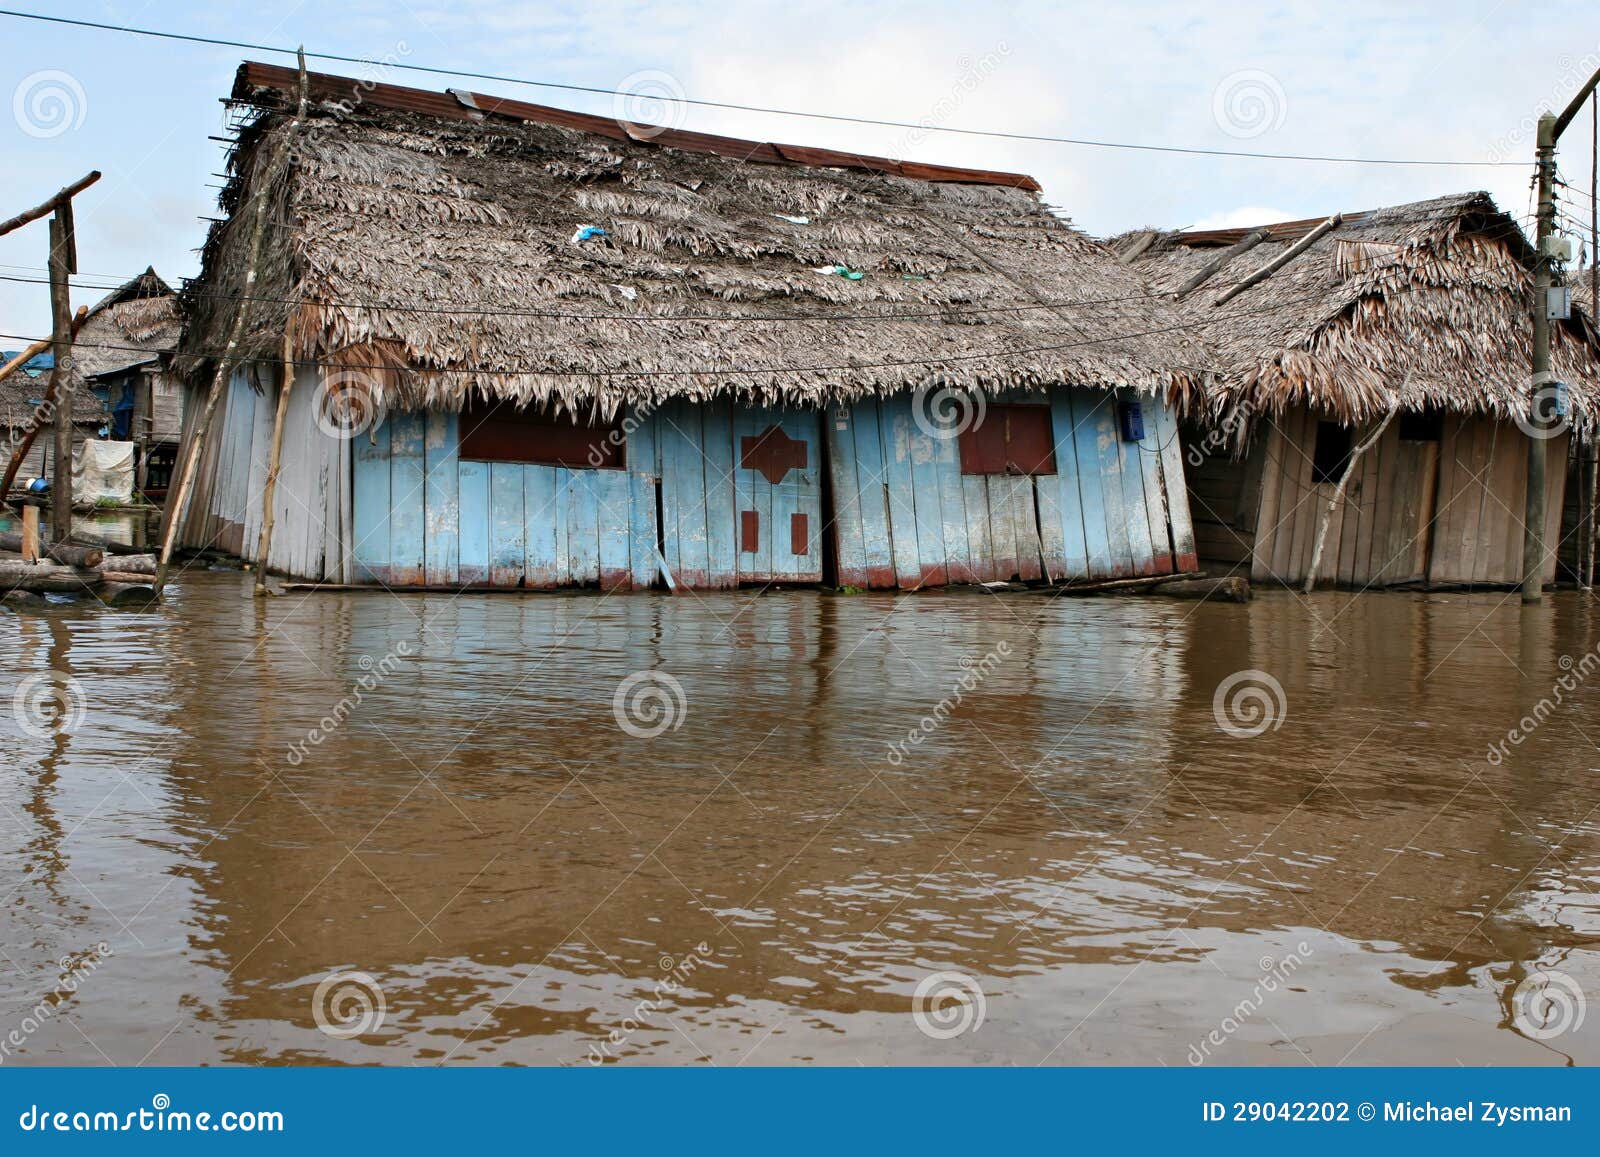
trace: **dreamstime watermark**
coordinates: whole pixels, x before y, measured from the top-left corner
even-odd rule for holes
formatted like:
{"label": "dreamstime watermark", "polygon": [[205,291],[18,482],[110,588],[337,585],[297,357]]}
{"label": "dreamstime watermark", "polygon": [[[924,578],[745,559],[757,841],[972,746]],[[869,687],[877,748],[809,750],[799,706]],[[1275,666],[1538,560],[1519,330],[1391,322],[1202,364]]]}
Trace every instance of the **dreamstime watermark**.
{"label": "dreamstime watermark", "polygon": [[1209,428],[1200,442],[1190,442],[1186,454],[1189,465],[1194,468],[1202,466],[1208,457],[1226,450],[1238,441],[1238,436],[1248,425],[1254,415],[1254,405],[1247,399],[1231,409]]}
{"label": "dreamstime watermark", "polygon": [[1547,1040],[1581,1028],[1586,1014],[1587,1001],[1583,990],[1571,976],[1558,970],[1535,971],[1518,984],[1512,995],[1513,1024],[1520,1033],[1532,1039]]}
{"label": "dreamstime watermark", "polygon": [[1263,957],[1258,963],[1261,975],[1248,995],[1235,1004],[1228,1014],[1201,1041],[1190,1046],[1186,1057],[1192,1066],[1201,1065],[1211,1057],[1213,1050],[1222,1047],[1260,1010],[1270,995],[1287,986],[1290,979],[1314,952],[1309,944],[1302,940],[1295,949],[1279,960],[1269,956]]}
{"label": "dreamstime watermark", "polygon": [[1281,727],[1286,716],[1288,705],[1283,687],[1270,673],[1257,669],[1246,669],[1227,676],[1217,687],[1213,699],[1213,714],[1218,727],[1226,734],[1235,738],[1252,738]]}
{"label": "dreamstime watermark", "polygon": [[912,1001],[912,1017],[919,1031],[934,1040],[948,1040],[980,1029],[986,1016],[986,997],[978,980],[968,974],[955,970],[946,970],[929,974],[916,986]]}
{"label": "dreamstime watermark", "polygon": [[381,987],[371,975],[358,971],[342,971],[328,975],[318,985],[312,998],[312,1016],[319,1030],[328,1036],[340,1039],[351,1039],[375,1032],[381,1028],[387,1012],[386,1000]]}
{"label": "dreamstime watermark", "polygon": [[1492,766],[1500,766],[1510,754],[1509,748],[1521,746],[1566,700],[1566,695],[1576,691],[1596,670],[1600,670],[1600,646],[1585,653],[1576,661],[1567,655],[1561,655],[1556,662],[1564,673],[1552,683],[1550,691],[1506,733],[1505,738],[1489,745],[1484,759]]}
{"label": "dreamstime watermark", "polygon": [[387,417],[387,400],[381,384],[371,371],[343,368],[336,368],[325,371],[313,395],[313,411],[317,427],[326,435],[341,440],[348,440],[377,429]]}
{"label": "dreamstime watermark", "polygon": [[336,703],[333,710],[308,731],[304,739],[290,744],[284,758],[292,766],[298,767],[309,753],[309,748],[317,747],[339,729],[364,699],[366,694],[374,690],[398,668],[401,659],[412,656],[412,648],[408,641],[400,640],[392,650],[375,662],[370,655],[362,655],[357,661],[363,672],[352,686],[350,691]]}
{"label": "dreamstime watermark", "polygon": [[76,956],[64,957],[59,963],[61,974],[55,986],[0,1039],[0,1065],[25,1046],[28,1039],[59,1012],[62,1005],[76,993],[88,976],[92,975],[102,962],[115,954],[106,942],[99,942],[93,950]]}
{"label": "dreamstime watermark", "polygon": [[920,145],[929,135],[948,123],[969,99],[999,68],[1001,64],[1011,53],[1010,45],[1004,40],[997,42],[992,50],[977,58],[963,54],[957,58],[957,76],[950,88],[935,101],[927,113],[917,120],[917,127],[910,129],[891,146],[888,155],[892,157],[903,157],[907,151]]}
{"label": "dreamstime watermark", "polygon": [[23,78],[14,90],[12,102],[14,121],[24,133],[37,139],[51,139],[81,127],[87,115],[87,97],[81,83],[68,72],[52,69],[33,72]]}
{"label": "dreamstime watermark", "polygon": [[1567,386],[1550,371],[1541,371],[1530,378],[1528,408],[1514,411],[1512,417],[1517,428],[1530,439],[1540,441],[1553,439],[1569,431],[1572,426]]}
{"label": "dreamstime watermark", "polygon": [[[1533,107],[1544,109],[1560,108],[1568,102],[1573,94],[1600,66],[1600,45],[1580,58],[1564,53],[1557,57],[1553,82],[1545,98]],[[1537,138],[1538,115],[1532,114],[1522,118],[1515,126],[1498,138],[1489,151],[1488,160],[1492,162],[1532,160],[1525,152]]]}
{"label": "dreamstime watermark", "polygon": [[670,729],[675,731],[682,727],[687,715],[687,699],[681,683],[669,673],[656,671],[641,671],[629,675],[618,684],[613,695],[613,715],[619,727],[633,738],[654,739]]}
{"label": "dreamstime watermark", "polygon": [[1012,648],[1008,642],[1002,641],[976,661],[966,655],[959,661],[964,673],[956,681],[947,695],[938,702],[930,712],[921,718],[916,726],[908,730],[904,739],[893,740],[888,743],[886,757],[892,766],[900,766],[910,753],[909,748],[919,746],[940,728],[961,704],[967,694],[977,689],[1005,658],[1011,656]]}
{"label": "dreamstime watermark", "polygon": [[1212,111],[1215,123],[1227,134],[1238,139],[1254,139],[1281,127],[1287,115],[1287,98],[1282,85],[1273,74],[1259,69],[1247,69],[1234,72],[1223,78],[1213,92]]}
{"label": "dreamstime watermark", "polygon": [[636,1003],[630,1015],[608,1034],[604,1042],[589,1044],[588,1061],[592,1066],[619,1059],[613,1049],[622,1047],[639,1030],[651,1024],[651,1017],[656,1014],[663,1004],[676,995],[690,977],[711,953],[709,945],[702,941],[686,956],[675,959],[670,955],[661,955],[658,966],[662,976],[655,981],[650,994]]}
{"label": "dreamstime watermark", "polygon": [[912,411],[915,424],[924,435],[939,440],[952,440],[967,432],[981,427],[986,417],[986,400],[982,391],[971,391],[941,383],[926,383],[915,388],[912,399]]}
{"label": "dreamstime watermark", "polygon": [[682,84],[673,74],[657,69],[647,69],[631,73],[620,82],[613,93],[613,117],[618,125],[635,138],[649,140],[669,130],[681,128],[687,116],[687,98]]}
{"label": "dreamstime watermark", "polygon": [[653,413],[659,402],[653,401],[636,407],[630,407],[619,423],[607,431],[605,437],[589,446],[586,460],[590,467],[598,469],[610,463],[625,446],[628,440]]}
{"label": "dreamstime watermark", "polygon": [[[380,84],[393,65],[412,54],[407,41],[399,40],[390,51],[363,64],[360,76],[354,80],[347,95],[334,100],[325,96],[315,98],[314,103],[319,114],[332,119],[336,123],[349,118],[363,106],[368,95]],[[292,144],[287,159],[289,166],[297,166],[304,161],[303,149],[306,143],[316,140],[324,127],[321,122],[301,125],[299,138]]]}
{"label": "dreamstime watermark", "polygon": [[36,739],[48,738],[55,734],[75,732],[83,723],[88,711],[88,699],[82,683],[72,675],[54,669],[27,675],[20,680],[12,695],[12,712],[21,733]]}

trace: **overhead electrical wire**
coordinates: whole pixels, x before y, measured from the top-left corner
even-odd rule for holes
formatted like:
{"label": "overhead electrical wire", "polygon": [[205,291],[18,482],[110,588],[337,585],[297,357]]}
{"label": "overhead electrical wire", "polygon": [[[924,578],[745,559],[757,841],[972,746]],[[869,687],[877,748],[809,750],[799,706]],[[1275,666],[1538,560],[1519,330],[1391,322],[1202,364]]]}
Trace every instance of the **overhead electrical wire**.
{"label": "overhead electrical wire", "polygon": [[[1286,153],[1140,143],[980,129],[788,109],[732,102],[672,96],[659,98],[677,104],[760,114],[1007,140],[1162,153],[1320,163],[1447,167],[1524,167],[1526,162],[1383,157]],[[326,61],[612,97],[631,95],[616,89],[422,65],[386,59],[321,52],[307,50],[305,57]],[[295,47],[271,45],[28,12],[0,9],[0,16],[210,46],[294,56],[301,50]]]}

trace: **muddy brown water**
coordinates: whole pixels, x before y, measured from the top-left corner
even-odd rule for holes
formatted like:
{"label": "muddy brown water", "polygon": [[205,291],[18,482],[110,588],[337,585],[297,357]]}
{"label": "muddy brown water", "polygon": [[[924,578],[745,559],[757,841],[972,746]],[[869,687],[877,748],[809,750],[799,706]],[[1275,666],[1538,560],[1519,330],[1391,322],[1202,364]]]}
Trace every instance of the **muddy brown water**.
{"label": "muddy brown water", "polygon": [[[664,597],[311,594],[252,601],[246,575],[188,572],[159,610],[112,613],[73,606],[0,619],[6,697],[0,720],[0,1062],[11,1064],[370,1063],[747,1063],[1153,1064],[1596,1063],[1600,1055],[1600,839],[1600,672],[1582,662],[1600,643],[1596,603],[1565,592],[1528,611],[1504,594],[1263,595],[1247,606],[934,593],[905,598],[804,592]],[[382,1017],[350,988],[381,990]]]}

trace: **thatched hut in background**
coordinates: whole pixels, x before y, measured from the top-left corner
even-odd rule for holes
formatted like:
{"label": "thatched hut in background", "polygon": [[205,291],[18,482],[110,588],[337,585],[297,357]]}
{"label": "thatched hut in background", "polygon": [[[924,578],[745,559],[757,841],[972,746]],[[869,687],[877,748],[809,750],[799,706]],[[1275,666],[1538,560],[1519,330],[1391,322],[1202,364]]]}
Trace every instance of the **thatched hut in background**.
{"label": "thatched hut in background", "polygon": [[[1397,414],[1360,460],[1331,523],[1317,579],[1349,586],[1514,584],[1520,580],[1529,439],[1518,419],[1529,412],[1533,251],[1519,228],[1485,193],[1470,193],[1370,211],[1252,228],[1124,235],[1112,246],[1197,325],[1226,311],[1232,319],[1203,331],[1222,366],[1206,401],[1187,429],[1191,502],[1201,557],[1249,568],[1252,578],[1298,584],[1307,578],[1320,519],[1354,450],[1393,409]],[[1563,387],[1550,389],[1548,403],[1565,411],[1556,434],[1538,443],[1549,458],[1547,581],[1554,577],[1570,435],[1593,436],[1600,413],[1600,347],[1590,318],[1577,314],[1553,324],[1553,365]]]}
{"label": "thatched hut in background", "polygon": [[[73,351],[74,453],[90,437],[135,443],[135,485],[161,494],[176,455],[181,427],[181,390],[169,364],[181,330],[177,296],[151,267],[100,299],[89,311],[77,334]],[[43,403],[53,358],[45,353],[0,385],[0,425],[10,429],[13,443],[34,419]],[[18,471],[18,478],[48,477],[47,456],[53,447],[49,437],[37,438]]]}
{"label": "thatched hut in background", "polygon": [[301,578],[428,585],[722,586],[775,580],[908,587],[975,580],[1092,578],[1195,567],[1171,400],[1194,390],[1206,356],[1151,302],[1136,273],[1042,206],[1031,178],[662,129],[463,92],[436,93],[312,73],[308,122],[287,144],[299,77],[290,69],[244,64],[232,95],[247,112],[223,203],[233,214],[208,240],[184,347],[195,382],[223,346],[244,281],[253,196],[270,198],[261,275],[250,298],[242,357],[207,449],[182,541],[254,554],[284,338],[296,365],[269,567]]}

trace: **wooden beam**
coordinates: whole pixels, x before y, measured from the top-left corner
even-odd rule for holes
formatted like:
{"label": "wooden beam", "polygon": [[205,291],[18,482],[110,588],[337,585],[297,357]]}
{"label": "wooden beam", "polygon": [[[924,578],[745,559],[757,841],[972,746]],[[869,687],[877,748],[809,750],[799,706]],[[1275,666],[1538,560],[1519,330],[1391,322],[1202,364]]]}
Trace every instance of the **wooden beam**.
{"label": "wooden beam", "polygon": [[1176,292],[1176,299],[1180,300],[1211,278],[1232,260],[1268,239],[1269,231],[1265,229],[1258,229],[1248,234],[1238,242],[1224,250],[1188,279]]}
{"label": "wooden beam", "polygon": [[0,224],[0,237],[22,226],[51,214],[61,205],[99,180],[101,176],[100,171],[92,171],[84,177],[60,190],[50,198],[35,207],[15,216]]}
{"label": "wooden beam", "polygon": [[1297,257],[1317,241],[1338,227],[1343,221],[1343,213],[1335,213],[1269,263],[1222,294],[1213,302],[1213,306],[1220,306],[1246,289],[1260,282]]}

